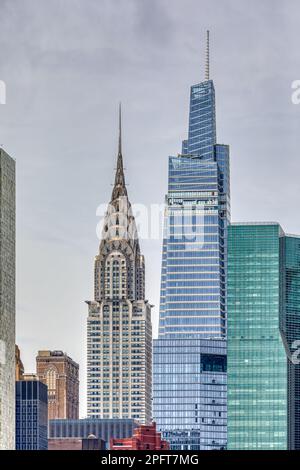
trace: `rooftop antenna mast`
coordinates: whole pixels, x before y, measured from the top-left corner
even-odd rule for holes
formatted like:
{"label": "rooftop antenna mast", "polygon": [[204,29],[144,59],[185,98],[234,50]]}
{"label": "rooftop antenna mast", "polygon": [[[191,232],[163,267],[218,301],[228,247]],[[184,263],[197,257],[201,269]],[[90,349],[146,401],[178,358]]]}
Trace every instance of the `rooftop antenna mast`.
{"label": "rooftop antenna mast", "polygon": [[205,71],[205,79],[207,82],[210,78],[210,32],[211,31],[207,30],[206,37],[206,52]]}
{"label": "rooftop antenna mast", "polygon": [[121,101],[119,104],[119,131],[118,148],[118,154],[122,154],[122,116]]}

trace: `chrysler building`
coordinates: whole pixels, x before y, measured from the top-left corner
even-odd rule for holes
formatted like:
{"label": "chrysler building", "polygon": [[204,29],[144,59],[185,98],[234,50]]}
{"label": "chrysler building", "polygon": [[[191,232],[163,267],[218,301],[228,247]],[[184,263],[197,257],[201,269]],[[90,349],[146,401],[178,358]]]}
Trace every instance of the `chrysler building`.
{"label": "chrysler building", "polygon": [[137,230],[125,183],[122,154],[121,107],[119,113],[119,137],[117,163],[114,185],[110,202],[105,215],[99,250],[94,263],[94,301],[88,301],[87,342],[87,403],[88,417],[108,419],[117,418],[131,418],[147,424],[152,418],[151,400],[152,390],[152,339],[151,306],[145,298],[145,271],[144,258],[140,251]]}

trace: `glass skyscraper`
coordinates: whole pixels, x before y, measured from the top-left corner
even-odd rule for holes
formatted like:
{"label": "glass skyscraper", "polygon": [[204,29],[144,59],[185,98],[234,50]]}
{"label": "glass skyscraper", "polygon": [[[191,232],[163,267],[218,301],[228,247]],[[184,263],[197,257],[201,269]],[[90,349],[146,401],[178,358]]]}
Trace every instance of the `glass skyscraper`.
{"label": "glass skyscraper", "polygon": [[170,443],[173,450],[198,450],[225,449],[227,444],[226,425],[227,416],[226,391],[227,384],[226,369],[226,344],[225,340],[183,339],[166,337],[155,340],[153,353],[155,367],[154,382],[154,417],[158,424],[159,429],[163,431],[164,438]]}
{"label": "glass skyscraper", "polygon": [[48,401],[47,386],[38,380],[24,380],[16,382],[16,450],[48,450]]}
{"label": "glass skyscraper", "polygon": [[[166,201],[162,258],[159,338],[154,343],[154,415],[158,428],[170,442],[173,449],[220,449],[226,447],[226,407],[223,406],[226,400],[226,360],[218,378],[211,379],[223,384],[215,391],[213,381],[211,390],[204,390],[201,366],[201,358],[209,340],[210,355],[226,354],[226,249],[227,227],[230,217],[229,146],[216,144],[215,91],[213,81],[208,79],[191,87],[188,138],[182,142],[182,154],[169,157],[168,190]],[[218,396],[211,409],[209,404],[214,394]],[[185,390],[187,399],[182,398]]]}
{"label": "glass skyscraper", "polygon": [[285,352],[279,329],[280,287],[280,236],[284,235],[278,224],[236,224],[229,226],[228,249],[228,448],[242,450],[287,449],[287,376]]}
{"label": "glass skyscraper", "polygon": [[229,148],[225,145],[216,144],[215,101],[214,83],[210,80],[191,87],[189,130],[189,139],[183,142],[184,153],[176,157],[169,157],[168,193],[165,214],[162,265],[159,335],[199,335],[203,338],[224,338],[226,334],[226,231],[230,216]]}
{"label": "glass skyscraper", "polygon": [[300,237],[285,235],[278,223],[231,224],[228,234],[228,449],[254,450],[299,449],[299,423],[300,411],[299,404],[300,370],[297,362],[299,345],[294,343],[300,336]]}

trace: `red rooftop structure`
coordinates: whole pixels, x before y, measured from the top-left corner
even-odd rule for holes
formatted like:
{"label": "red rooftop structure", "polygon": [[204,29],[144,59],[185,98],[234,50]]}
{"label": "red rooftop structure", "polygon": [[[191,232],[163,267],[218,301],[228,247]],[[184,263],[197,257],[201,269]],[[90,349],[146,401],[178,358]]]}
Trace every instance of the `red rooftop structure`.
{"label": "red rooftop structure", "polygon": [[166,450],[170,449],[169,443],[165,440],[161,440],[161,433],[156,431],[156,423],[152,423],[151,425],[143,425],[135,429],[132,437],[119,439],[113,438],[110,441],[110,450]]}

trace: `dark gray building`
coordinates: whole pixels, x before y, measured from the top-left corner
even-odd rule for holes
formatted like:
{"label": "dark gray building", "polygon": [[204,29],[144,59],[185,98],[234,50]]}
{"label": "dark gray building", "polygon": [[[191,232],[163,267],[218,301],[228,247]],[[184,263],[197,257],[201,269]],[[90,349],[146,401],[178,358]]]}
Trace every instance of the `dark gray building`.
{"label": "dark gray building", "polygon": [[0,409],[0,450],[10,449],[14,449],[15,443],[15,162],[4,150],[0,148],[0,295]]}
{"label": "dark gray building", "polygon": [[102,439],[97,439],[95,436],[91,435],[86,439],[82,439],[82,450],[96,450],[94,451],[101,450],[105,450],[107,449],[106,442]]}
{"label": "dark gray building", "polygon": [[86,419],[82,419],[68,420],[64,419],[52,420],[49,421],[49,439],[56,439],[71,438],[86,439],[93,434],[98,439],[103,439],[109,446],[110,438],[128,438],[132,436],[135,428],[139,427],[138,421],[131,419],[98,419],[88,418]]}
{"label": "dark gray building", "polygon": [[16,450],[47,450],[48,446],[47,428],[48,426],[48,403],[47,386],[41,382],[36,380],[26,380],[16,382]]}

